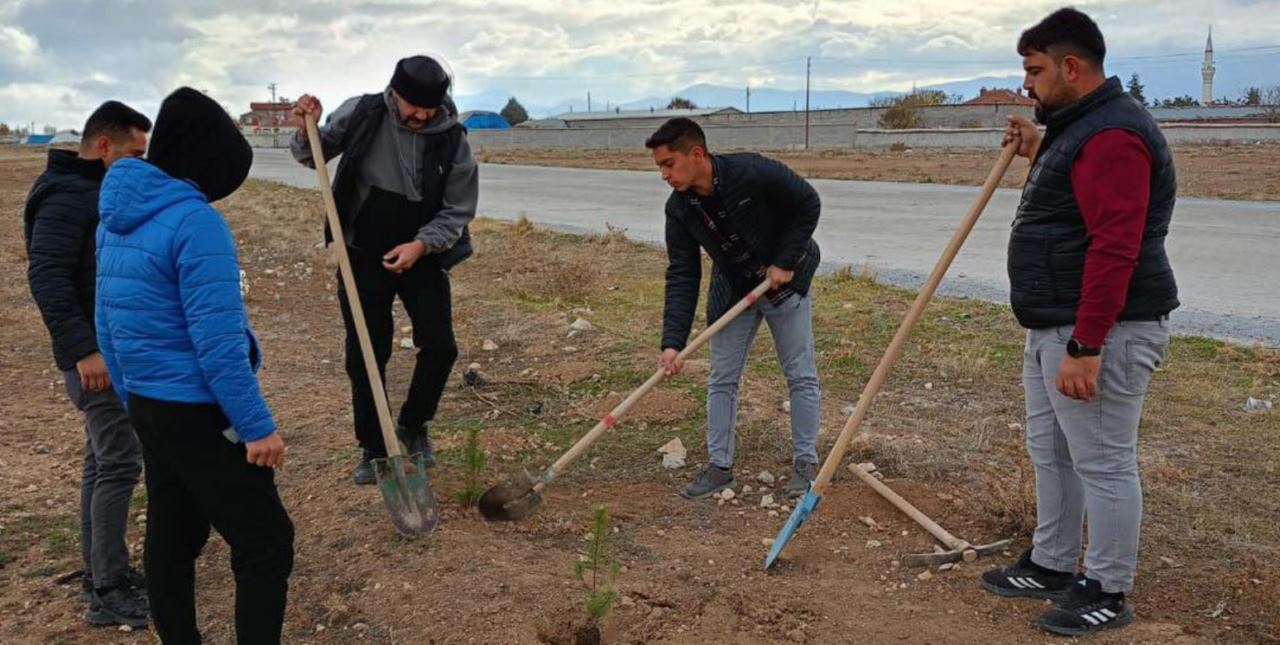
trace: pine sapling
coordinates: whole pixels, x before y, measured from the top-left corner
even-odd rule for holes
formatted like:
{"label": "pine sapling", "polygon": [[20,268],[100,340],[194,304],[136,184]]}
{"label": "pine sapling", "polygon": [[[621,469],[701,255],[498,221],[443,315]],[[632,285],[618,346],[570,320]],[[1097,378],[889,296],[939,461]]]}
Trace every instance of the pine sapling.
{"label": "pine sapling", "polygon": [[480,474],[486,462],[486,456],[480,446],[479,439],[480,431],[478,427],[472,427],[467,430],[467,436],[463,452],[464,482],[463,489],[456,494],[456,498],[464,508],[472,508],[483,494],[480,483]]}
{"label": "pine sapling", "polygon": [[586,608],[589,620],[594,627],[599,627],[619,597],[613,586],[621,565],[610,557],[611,531],[610,518],[604,505],[598,505],[594,511],[592,530],[587,537],[586,553],[581,555],[575,565],[575,575],[587,585]]}

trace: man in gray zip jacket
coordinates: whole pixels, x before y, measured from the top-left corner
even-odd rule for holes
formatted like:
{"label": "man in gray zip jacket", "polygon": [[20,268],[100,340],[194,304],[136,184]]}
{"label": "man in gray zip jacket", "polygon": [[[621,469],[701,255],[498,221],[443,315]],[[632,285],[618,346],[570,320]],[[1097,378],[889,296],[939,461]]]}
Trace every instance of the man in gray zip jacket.
{"label": "man in gray zip jacket", "polygon": [[[432,420],[458,352],[453,330],[448,270],[472,253],[467,224],[474,218],[478,196],[478,169],[449,93],[451,77],[439,62],[424,55],[399,60],[389,86],[383,92],[350,98],[331,114],[319,131],[326,160],[342,154],[333,186],[344,241],[349,249],[358,290],[380,372],[384,374],[391,353],[394,330],[392,307],[398,295],[413,324],[413,341],[418,350],[412,379],[395,431],[411,454],[421,452],[429,466],[435,463],[426,425]],[[364,453],[352,476],[358,485],[375,484],[371,461],[387,454],[346,294],[339,280],[338,294],[347,334],[345,367],[351,381],[355,432]],[[314,166],[301,116],[309,114],[319,119],[323,108],[315,96],[303,95],[293,109],[300,129],[290,145],[294,158],[305,165]],[[327,240],[332,240],[334,232],[326,230]]]}

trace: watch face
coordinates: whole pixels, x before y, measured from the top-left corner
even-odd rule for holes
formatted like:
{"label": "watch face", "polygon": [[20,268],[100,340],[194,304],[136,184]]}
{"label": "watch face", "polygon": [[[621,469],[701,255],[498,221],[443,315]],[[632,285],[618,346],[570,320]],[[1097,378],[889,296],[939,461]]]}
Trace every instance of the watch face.
{"label": "watch face", "polygon": [[1076,339],[1072,338],[1068,342],[1066,347],[1068,355],[1074,358],[1078,358],[1080,355],[1080,345]]}

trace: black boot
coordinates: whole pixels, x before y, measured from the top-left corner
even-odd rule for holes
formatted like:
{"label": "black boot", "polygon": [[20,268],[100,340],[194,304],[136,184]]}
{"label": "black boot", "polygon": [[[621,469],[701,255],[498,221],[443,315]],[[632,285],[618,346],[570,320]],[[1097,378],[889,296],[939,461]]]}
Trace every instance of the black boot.
{"label": "black boot", "polygon": [[401,424],[397,424],[395,436],[404,446],[408,456],[421,454],[426,468],[433,468],[436,464],[432,445],[429,436],[428,427],[426,423],[414,428],[408,428]]}
{"label": "black boot", "polygon": [[363,451],[361,460],[353,471],[352,476],[353,480],[356,485],[372,485],[376,484],[376,478],[372,462],[374,457],[367,451]]}

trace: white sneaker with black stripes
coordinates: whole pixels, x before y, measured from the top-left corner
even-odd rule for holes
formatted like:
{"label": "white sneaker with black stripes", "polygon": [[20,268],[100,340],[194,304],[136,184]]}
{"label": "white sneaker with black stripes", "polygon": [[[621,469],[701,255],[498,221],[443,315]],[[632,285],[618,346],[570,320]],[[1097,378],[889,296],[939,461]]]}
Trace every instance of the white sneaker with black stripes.
{"label": "white sneaker with black stripes", "polygon": [[1135,617],[1132,608],[1127,602],[1123,593],[1106,593],[1102,591],[1101,583],[1083,576],[1061,600],[1057,607],[1042,615],[1038,622],[1041,628],[1056,634],[1071,636],[1081,636],[1105,629],[1122,627],[1131,623]]}
{"label": "white sneaker with black stripes", "polygon": [[1069,591],[1076,579],[1075,573],[1054,571],[1035,564],[1031,559],[1031,549],[1027,549],[1015,564],[985,572],[982,576],[981,586],[988,591],[1007,597],[1020,597],[1056,600]]}

